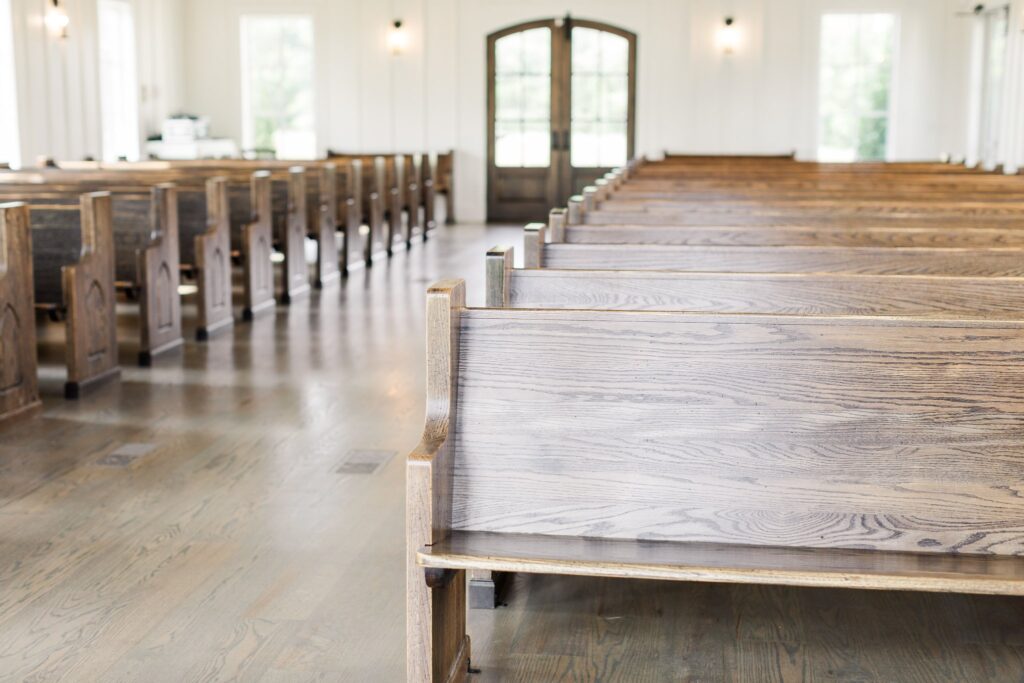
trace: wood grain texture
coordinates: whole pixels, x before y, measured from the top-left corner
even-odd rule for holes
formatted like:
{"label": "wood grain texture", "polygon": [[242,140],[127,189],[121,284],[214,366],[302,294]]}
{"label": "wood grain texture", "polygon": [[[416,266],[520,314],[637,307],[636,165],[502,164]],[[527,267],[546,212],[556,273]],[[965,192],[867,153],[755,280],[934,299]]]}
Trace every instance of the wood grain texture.
{"label": "wood grain texture", "polygon": [[466,634],[466,580],[461,571],[445,586],[430,588],[426,585],[423,569],[417,564],[417,552],[422,548],[442,541],[452,527],[453,428],[457,421],[457,408],[460,319],[465,309],[465,283],[449,279],[433,285],[427,293],[427,403],[424,433],[419,445],[408,457],[407,470],[407,680],[411,682],[444,682],[465,680],[469,656],[469,640]]}
{"label": "wood grain texture", "polygon": [[271,188],[271,176],[269,172],[261,171],[253,174],[250,183],[251,211],[248,222],[244,225],[242,235],[242,252],[244,279],[243,294],[243,317],[250,320],[260,313],[273,308],[275,304],[274,293],[274,273],[271,258],[273,251],[273,222]]}
{"label": "wood grain texture", "polygon": [[41,406],[37,378],[37,356],[34,311],[34,296],[31,231],[28,205],[22,204],[0,204],[0,422],[34,411]]}
{"label": "wood grain texture", "polygon": [[584,214],[584,223],[591,225],[619,225],[624,224],[654,226],[708,226],[725,227],[795,225],[807,227],[842,227],[851,228],[874,227],[937,227],[1005,229],[1013,229],[1020,226],[1020,216],[1012,214],[995,216],[973,216],[960,212],[933,213],[929,214],[885,212],[855,214],[843,213],[823,209],[819,211],[786,211],[734,213],[722,212],[701,212],[666,214],[643,212],[611,212],[595,211]]}
{"label": "wood grain texture", "polygon": [[[1024,278],[976,278],[928,276],[714,273],[675,273],[660,271],[636,271],[512,270],[498,289],[501,251],[496,248],[488,252],[488,307],[499,308],[585,309],[824,315],[934,316],[961,319],[1024,319]],[[491,290],[505,292],[505,298],[491,297]]]}
{"label": "wood grain texture", "polygon": [[608,225],[576,225],[565,231],[565,239],[557,240],[552,236],[552,243],[637,245],[642,244],[713,246],[815,246],[898,247],[1024,247],[1024,230],[972,228],[968,225],[961,227],[844,227],[787,225],[743,227]]}
{"label": "wood grain texture", "polygon": [[178,203],[175,185],[162,183],[151,190],[150,224],[151,242],[145,249],[138,252],[137,256],[140,290],[140,364],[147,365],[157,356],[178,348],[183,344],[181,306],[179,291],[180,277]]}
{"label": "wood grain texture", "polygon": [[544,249],[543,264],[546,268],[595,270],[608,269],[687,271],[699,272],[836,273],[890,275],[943,275],[973,277],[999,276],[1008,277],[1024,276],[1024,251],[1012,248],[974,248],[820,247],[791,246],[759,247],[733,246],[729,247],[661,245],[631,245],[628,249],[618,245],[547,244]]}
{"label": "wood grain texture", "polygon": [[67,368],[66,397],[77,398],[84,389],[119,376],[116,327],[114,259],[111,194],[103,192],[84,194],[81,199],[81,250],[78,262],[62,267],[66,340],[65,349]]}
{"label": "wood grain texture", "polygon": [[1013,360],[1024,351],[1024,324],[1003,321],[962,323],[893,318],[700,315],[622,312],[468,310],[462,314],[453,514],[453,529],[614,538],[1007,555],[1024,552],[1024,510],[1018,500],[1021,398]]}
{"label": "wood grain texture", "polygon": [[490,308],[506,308],[510,306],[511,279],[513,274],[514,256],[514,249],[509,246],[495,246],[488,250],[486,257],[486,306]]}
{"label": "wood grain texture", "polygon": [[1024,595],[1024,560],[1013,557],[957,555],[932,556],[914,553],[878,552],[865,550],[747,547],[734,545],[614,540],[595,538],[566,538],[541,535],[455,531],[442,541],[424,549],[417,556],[422,566],[453,569],[483,567],[496,571],[729,583],[746,583],[778,585],[1010,595]]}
{"label": "wood grain texture", "polygon": [[205,340],[218,331],[230,328],[234,324],[232,300],[230,203],[227,178],[218,177],[206,180],[205,193],[205,230],[200,234],[194,236],[194,252],[196,257],[197,301],[198,326],[196,335],[198,340]]}
{"label": "wood grain texture", "polygon": [[542,223],[532,223],[525,226],[524,231],[524,267],[529,268],[540,268],[545,266],[546,236],[547,226]]}
{"label": "wood grain texture", "polygon": [[551,243],[563,243],[567,241],[567,232],[566,228],[567,224],[567,209],[556,208],[551,211],[549,215],[548,229]]}

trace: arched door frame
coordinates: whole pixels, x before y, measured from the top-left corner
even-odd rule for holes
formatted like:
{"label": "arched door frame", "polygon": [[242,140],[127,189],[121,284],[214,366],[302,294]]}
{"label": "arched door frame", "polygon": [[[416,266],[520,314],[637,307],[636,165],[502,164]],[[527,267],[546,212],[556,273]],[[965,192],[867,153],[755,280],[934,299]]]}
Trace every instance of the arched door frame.
{"label": "arched door frame", "polygon": [[[637,36],[634,32],[603,22],[566,16],[562,18],[532,20],[503,28],[487,35],[487,163],[488,167],[487,212],[489,220],[542,220],[550,208],[565,204],[568,198],[605,173],[607,168],[574,168],[571,163],[571,136],[572,66],[571,37],[573,27],[588,28],[610,33],[626,39],[628,46],[627,158],[632,158],[635,149]],[[551,156],[549,169],[498,167],[496,163],[496,42],[504,37],[537,28],[549,28],[551,32]],[[510,195],[525,198],[519,209],[509,207],[515,203],[506,200]],[[510,186],[511,192],[502,192]]]}

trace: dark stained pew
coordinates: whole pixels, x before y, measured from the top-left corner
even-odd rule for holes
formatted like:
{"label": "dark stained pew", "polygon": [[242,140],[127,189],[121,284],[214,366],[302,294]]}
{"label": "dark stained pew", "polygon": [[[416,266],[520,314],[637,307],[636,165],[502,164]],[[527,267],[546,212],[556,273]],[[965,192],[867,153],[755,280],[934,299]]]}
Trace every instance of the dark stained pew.
{"label": "dark stained pew", "polygon": [[206,341],[215,333],[232,327],[234,323],[231,254],[231,207],[228,182],[226,178],[218,177],[206,180],[205,191],[201,194],[194,192],[184,193],[180,205],[180,210],[189,212],[189,219],[181,221],[183,232],[180,242],[183,252],[189,255],[182,263],[193,264],[198,289],[197,296],[198,322],[196,334],[197,341]]}
{"label": "dark stained pew", "polygon": [[243,287],[243,320],[252,320],[259,314],[273,309],[276,303],[275,296],[274,269],[272,261],[274,238],[274,225],[272,207],[272,180],[270,171],[260,171],[252,174],[248,192],[235,188],[231,195],[231,225],[233,233],[232,243],[240,245],[244,276]]}
{"label": "dark stained pew", "polygon": [[76,399],[86,389],[119,376],[115,312],[115,265],[112,200],[109,193],[93,192],[82,196],[79,208],[63,205],[33,206],[30,212],[32,231],[32,250],[36,305],[65,320],[67,379],[64,392],[67,398]]}
{"label": "dark stained pew", "polygon": [[317,242],[317,259],[315,269],[314,282],[315,288],[322,289],[330,283],[339,280],[342,273],[337,235],[339,230],[344,231],[345,227],[339,218],[343,209],[339,202],[339,180],[336,166],[331,162],[320,167],[318,174],[307,174],[307,185],[308,235]]}
{"label": "dark stained pew", "polygon": [[346,153],[345,152],[329,151],[327,155],[329,160],[342,161],[361,160],[364,165],[372,166],[376,157],[393,158],[400,156],[407,159],[419,158],[421,167],[421,174],[416,176],[421,193],[419,198],[426,215],[424,222],[428,231],[436,227],[436,196],[440,194],[446,197],[446,223],[455,224],[454,195],[454,152],[436,153],[392,154]]}
{"label": "dark stained pew", "polygon": [[822,587],[1024,595],[1024,516],[1020,411],[1024,396],[1017,360],[1024,351],[1024,321],[874,317],[757,315],[619,311],[468,309],[462,281],[444,281],[428,292],[427,418],[421,441],[407,463],[407,605],[408,681],[457,681],[468,664],[470,646],[465,626],[466,572],[476,570]]}
{"label": "dark stained pew", "polygon": [[[180,298],[178,288],[180,281],[179,211],[176,187],[171,184],[161,184],[146,192],[112,194],[114,251],[116,288],[138,301],[140,311],[138,355],[140,365],[149,365],[154,358],[174,350],[183,345]],[[80,201],[78,193],[69,190],[40,192],[33,188],[4,186],[0,187],[0,197],[6,200],[23,200],[31,205],[66,205],[76,208]]]}
{"label": "dark stained pew", "polygon": [[32,248],[29,209],[24,203],[0,205],[0,423],[35,410],[41,406],[38,388],[36,335],[34,313],[34,290],[32,264]]}
{"label": "dark stained pew", "polygon": [[162,184],[153,188],[148,201],[141,198],[133,200],[119,198],[112,201],[115,250],[115,276],[119,282],[126,282],[140,302],[140,328],[139,361],[140,365],[150,365],[154,358],[177,348],[183,344],[180,294],[179,226],[177,192],[173,184]]}
{"label": "dark stained pew", "polygon": [[310,277],[305,250],[305,240],[308,232],[307,221],[309,217],[307,204],[306,171],[301,167],[291,167],[284,178],[275,179],[272,186],[273,200],[278,209],[273,211],[275,223],[274,239],[284,257],[282,271],[282,284],[279,298],[282,303],[289,303],[308,294],[310,290]]}

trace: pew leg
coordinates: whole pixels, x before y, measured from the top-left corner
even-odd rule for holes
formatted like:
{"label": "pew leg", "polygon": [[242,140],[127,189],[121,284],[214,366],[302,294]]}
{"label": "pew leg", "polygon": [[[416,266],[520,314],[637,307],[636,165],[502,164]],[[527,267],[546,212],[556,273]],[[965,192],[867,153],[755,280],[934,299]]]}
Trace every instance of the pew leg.
{"label": "pew leg", "polygon": [[411,625],[408,644],[408,681],[419,683],[464,683],[468,678],[470,662],[470,641],[466,631],[466,575],[465,571],[423,569],[424,583],[411,591],[409,604]]}
{"label": "pew leg", "polygon": [[494,609],[499,606],[501,597],[510,574],[501,572],[492,572],[488,570],[474,570],[469,572],[468,583],[468,601],[471,609]]}

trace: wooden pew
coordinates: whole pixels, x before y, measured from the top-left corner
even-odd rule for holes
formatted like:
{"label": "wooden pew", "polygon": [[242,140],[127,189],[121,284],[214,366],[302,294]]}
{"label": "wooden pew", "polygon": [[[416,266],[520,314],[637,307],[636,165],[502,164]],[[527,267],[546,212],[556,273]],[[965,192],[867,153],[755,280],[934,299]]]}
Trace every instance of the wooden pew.
{"label": "wooden pew", "polygon": [[420,445],[409,455],[407,475],[408,595],[408,681],[464,681],[470,649],[465,620],[467,569],[650,579],[1024,595],[1022,532],[1020,408],[1024,394],[1014,359],[1024,353],[1024,322],[833,316],[724,315],[658,312],[467,309],[461,280],[436,284],[428,294],[427,420]]}
{"label": "wooden pew", "polygon": [[[424,191],[421,198],[421,203],[426,213],[425,223],[429,230],[436,226],[435,202],[438,194],[446,197],[446,224],[456,223],[454,204],[454,151],[442,153],[428,153],[410,154],[406,153],[398,155],[408,158],[414,157],[419,158],[423,171],[421,187]],[[340,161],[361,160],[365,165],[371,165],[376,157],[392,157],[396,154],[369,154],[328,151],[327,158],[331,160]],[[428,191],[426,181],[430,181]]]}
{"label": "wooden pew", "polygon": [[964,319],[1024,319],[1024,277],[959,277],[940,274],[911,276],[808,273],[679,272],[638,270],[574,270],[513,268],[514,250],[511,246],[495,246],[486,253],[486,301],[489,308],[574,309],[707,312],[794,315],[831,315],[928,316]]}
{"label": "wooden pew", "polygon": [[113,212],[110,193],[97,192],[83,195],[79,208],[65,205],[35,206],[30,211],[33,244],[32,249],[36,305],[65,320],[67,379],[64,396],[73,400],[88,388],[119,376],[117,350],[115,304],[115,262],[113,240]]}
{"label": "wooden pew", "polygon": [[24,203],[0,205],[0,423],[35,410],[41,406],[38,388],[36,335],[34,315],[34,292],[29,208]]}
{"label": "wooden pew", "polygon": [[251,321],[259,314],[273,309],[276,304],[275,296],[274,271],[272,260],[274,236],[274,228],[272,208],[272,179],[269,171],[258,171],[251,176],[249,193],[233,193],[231,197],[232,206],[231,212],[234,217],[240,212],[248,212],[248,220],[231,220],[232,230],[238,232],[231,241],[240,245],[244,271],[242,316],[244,320]]}
{"label": "wooden pew", "polygon": [[[139,302],[140,314],[138,350],[139,365],[149,366],[154,358],[177,349],[183,344],[180,301],[179,214],[177,191],[173,184],[162,184],[145,191],[112,194],[114,251],[116,288]],[[41,191],[37,188],[3,185],[0,190],[2,200],[22,200],[31,205],[68,205],[76,208],[80,201],[80,188]]]}
{"label": "wooden pew", "polygon": [[197,304],[198,316],[196,336],[197,341],[206,341],[215,333],[231,328],[234,324],[232,271],[231,264],[231,237],[229,184],[226,178],[219,177],[206,180],[204,196],[187,205],[194,216],[180,225],[189,227],[183,233],[181,241],[182,249],[190,255],[183,263],[193,264],[197,285]]}
{"label": "wooden pew", "polygon": [[833,273],[891,275],[919,275],[938,274],[967,277],[1024,277],[1024,251],[1018,248],[865,247],[831,246],[706,246],[641,244],[625,247],[615,244],[539,244],[531,241],[524,256],[529,267],[581,270],[638,270],[708,272],[785,273]]}
{"label": "wooden pew", "polygon": [[305,249],[305,240],[308,232],[307,221],[309,217],[307,204],[306,171],[301,167],[293,167],[288,170],[287,177],[273,180],[273,199],[281,208],[272,212],[275,219],[274,239],[284,257],[282,271],[282,283],[279,298],[282,303],[290,303],[298,298],[306,296],[310,290],[310,278]]}
{"label": "wooden pew", "polygon": [[[60,162],[59,167],[69,170],[97,170],[131,172],[181,172],[204,175],[215,173],[234,178],[240,178],[259,170],[268,170],[275,174],[283,174],[298,167],[306,169],[307,217],[308,236],[317,242],[318,252],[317,269],[312,283],[319,288],[332,281],[345,271],[348,262],[341,260],[336,232],[345,230],[348,198],[360,196],[361,180],[361,162],[347,161],[336,163],[332,161],[230,160],[199,160],[193,161],[102,162]],[[332,232],[322,220],[325,209],[338,220]],[[279,209],[286,206],[279,199],[274,203]],[[333,259],[337,261],[336,267],[329,262]]]}
{"label": "wooden pew", "polygon": [[183,345],[181,306],[179,291],[180,277],[178,201],[176,189],[173,184],[161,184],[151,190],[150,201],[112,201],[115,249],[115,275],[118,281],[126,281],[135,292],[140,304],[139,365],[149,366],[153,359]]}
{"label": "wooden pew", "polygon": [[344,231],[345,227],[339,218],[342,207],[339,201],[339,185],[337,169],[332,162],[321,167],[314,183],[310,183],[307,192],[307,208],[309,212],[308,224],[310,232],[309,236],[316,240],[318,246],[314,285],[320,290],[330,283],[339,280],[342,272],[337,235],[339,230]]}

